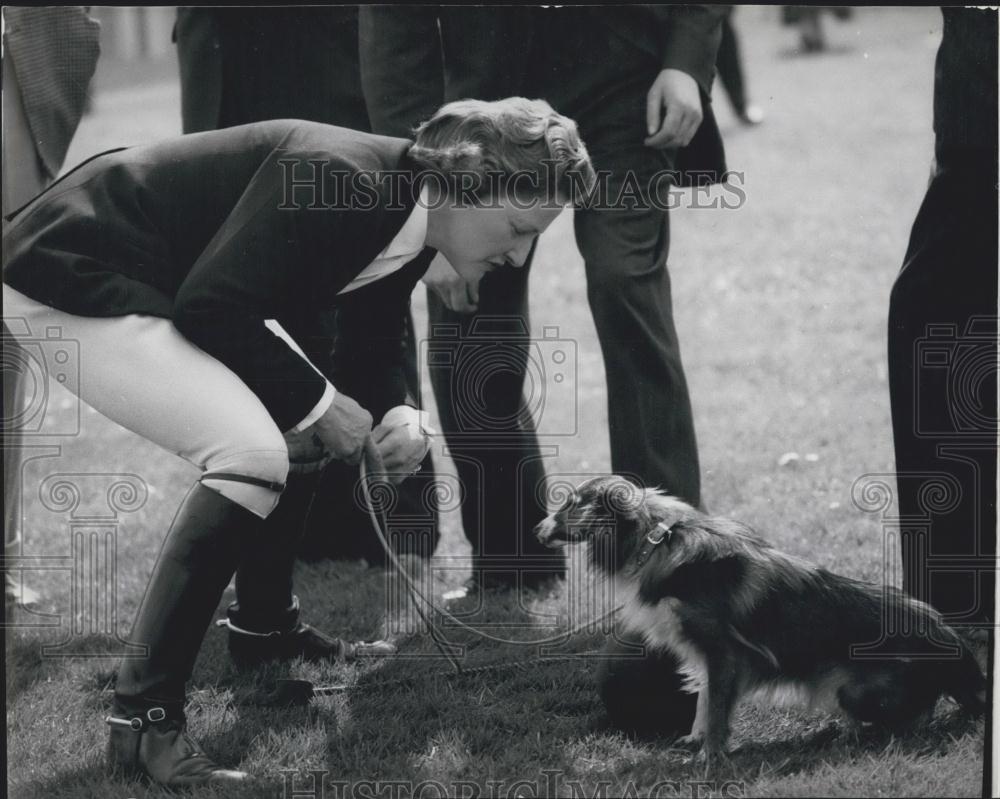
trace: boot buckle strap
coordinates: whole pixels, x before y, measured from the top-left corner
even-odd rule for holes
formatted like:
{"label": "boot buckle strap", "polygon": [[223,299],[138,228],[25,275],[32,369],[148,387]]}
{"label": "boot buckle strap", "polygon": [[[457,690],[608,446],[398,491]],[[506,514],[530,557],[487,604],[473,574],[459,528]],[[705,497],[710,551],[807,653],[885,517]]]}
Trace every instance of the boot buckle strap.
{"label": "boot buckle strap", "polygon": [[146,710],[145,719],[141,716],[137,716],[130,719],[122,718],[118,718],[110,715],[105,718],[106,723],[113,726],[122,726],[127,727],[136,732],[142,731],[150,724],[154,724],[166,720],[167,716],[166,710],[161,707],[156,707]]}
{"label": "boot buckle strap", "polygon": [[242,635],[258,638],[270,638],[279,636],[286,634],[279,630],[274,630],[264,633],[247,630],[236,625],[228,617],[216,620],[216,626],[228,628],[230,632]]}

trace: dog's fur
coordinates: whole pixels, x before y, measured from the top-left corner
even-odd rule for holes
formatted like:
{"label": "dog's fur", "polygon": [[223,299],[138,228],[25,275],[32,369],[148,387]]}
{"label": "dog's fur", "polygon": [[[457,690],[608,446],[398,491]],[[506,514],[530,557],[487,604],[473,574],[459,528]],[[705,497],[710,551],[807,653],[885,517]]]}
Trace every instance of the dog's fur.
{"label": "dog's fur", "polygon": [[[682,501],[613,476],[586,480],[564,504],[535,528],[539,540],[552,547],[587,542],[592,570],[613,580],[615,602],[622,605],[621,623],[642,636],[650,648],[671,652],[679,659],[689,692],[699,691],[696,716],[688,742],[701,742],[706,756],[724,753],[734,706],[745,695],[764,692],[772,701],[793,701],[828,710],[840,709],[857,723],[875,723],[899,730],[927,719],[940,695],[948,694],[973,713],[985,710],[985,680],[971,650],[934,610],[900,591],[843,577],[774,549],[742,523],[706,516]],[[671,531],[640,566],[637,561],[645,539],[661,523]]]}

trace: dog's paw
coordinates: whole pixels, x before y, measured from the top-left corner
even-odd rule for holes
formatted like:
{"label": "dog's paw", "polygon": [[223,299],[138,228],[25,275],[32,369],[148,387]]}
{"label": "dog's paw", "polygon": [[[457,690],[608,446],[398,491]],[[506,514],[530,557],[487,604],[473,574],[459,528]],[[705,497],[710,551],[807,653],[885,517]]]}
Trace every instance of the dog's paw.
{"label": "dog's paw", "polygon": [[676,740],[676,745],[682,748],[697,749],[702,747],[704,740],[704,734],[699,731],[692,731],[692,733],[681,737]]}
{"label": "dog's paw", "polygon": [[693,758],[693,762],[704,767],[706,775],[716,773],[723,768],[731,768],[733,764],[725,747],[713,746],[705,743]]}

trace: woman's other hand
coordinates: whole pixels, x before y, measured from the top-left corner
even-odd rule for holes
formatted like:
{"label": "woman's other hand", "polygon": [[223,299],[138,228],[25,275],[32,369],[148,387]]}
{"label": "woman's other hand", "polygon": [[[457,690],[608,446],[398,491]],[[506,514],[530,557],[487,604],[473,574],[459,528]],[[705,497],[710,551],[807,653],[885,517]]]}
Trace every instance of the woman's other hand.
{"label": "woman's other hand", "polygon": [[333,458],[352,464],[358,464],[362,456],[365,439],[371,431],[373,420],[371,414],[349,397],[338,391],[329,407],[316,423],[306,430],[305,434],[315,433],[329,452]]}
{"label": "woman's other hand", "polygon": [[422,413],[409,406],[402,405],[390,409],[372,432],[373,439],[378,448],[383,460],[386,476],[391,483],[398,484],[417,471],[429,448],[433,432],[421,417],[426,418],[426,413]]}

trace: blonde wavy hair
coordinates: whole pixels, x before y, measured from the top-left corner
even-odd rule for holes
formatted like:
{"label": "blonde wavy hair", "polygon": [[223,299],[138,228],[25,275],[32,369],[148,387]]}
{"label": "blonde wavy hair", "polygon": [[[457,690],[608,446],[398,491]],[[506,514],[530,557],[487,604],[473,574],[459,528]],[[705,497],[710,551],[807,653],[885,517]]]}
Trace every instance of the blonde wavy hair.
{"label": "blonde wavy hair", "polygon": [[526,190],[536,198],[572,203],[581,192],[589,193],[596,181],[595,172],[574,121],[558,113],[544,100],[512,97],[491,102],[468,99],[448,103],[416,128],[410,156],[420,168],[442,175],[453,194],[462,185],[478,199],[506,189],[509,181],[527,173],[529,181],[513,180],[520,194]]}

